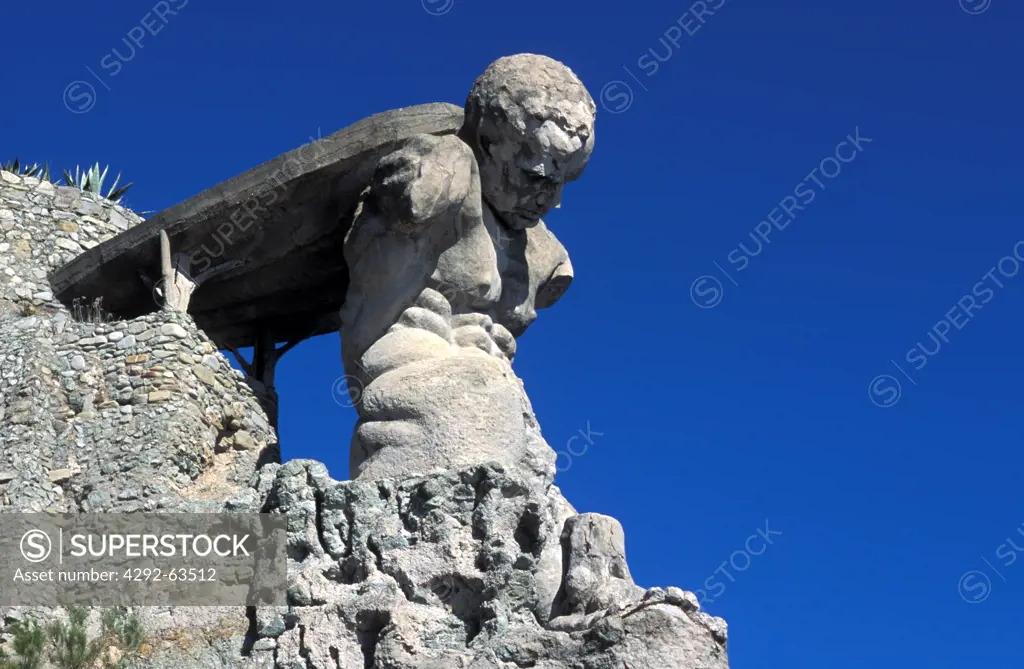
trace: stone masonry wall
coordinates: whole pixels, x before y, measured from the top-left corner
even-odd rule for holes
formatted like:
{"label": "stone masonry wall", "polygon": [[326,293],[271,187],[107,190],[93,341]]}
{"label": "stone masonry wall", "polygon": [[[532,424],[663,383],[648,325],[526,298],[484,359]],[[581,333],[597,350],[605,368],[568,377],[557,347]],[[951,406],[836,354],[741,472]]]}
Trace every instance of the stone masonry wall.
{"label": "stone masonry wall", "polygon": [[[53,299],[46,276],[87,249],[143,221],[139,216],[94,194],[0,171],[0,514],[27,511],[185,511],[258,510],[266,493],[250,486],[260,463],[279,460],[277,437],[246,381],[187,315],[156,311],[130,321],[118,320],[91,304],[69,309]],[[140,608],[153,644],[166,630],[180,647],[183,630],[195,630],[199,646],[224,645],[225,630],[231,628],[233,655],[248,626],[244,608],[177,609]],[[9,624],[28,615],[60,615],[59,610],[39,612],[17,607],[0,610],[0,646],[10,641]]]}
{"label": "stone masonry wall", "polygon": [[[277,440],[258,403],[241,376],[185,315],[158,312],[135,320],[110,323],[79,323],[58,312],[52,319],[37,316],[0,320],[0,330],[16,333],[0,350],[9,349],[0,362],[0,397],[5,398],[6,429],[0,434],[0,504],[31,510],[131,511],[179,508],[182,501],[227,501],[248,483],[259,461],[278,460]],[[33,352],[30,362],[23,354]]]}
{"label": "stone masonry wall", "polygon": [[131,321],[116,321],[99,306],[81,305],[69,309],[52,298],[46,274],[95,245],[143,221],[139,216],[97,195],[0,170],[0,511],[80,511],[177,509],[210,503],[222,505],[246,486],[260,462],[279,459],[276,436],[248,385],[187,315],[157,311]]}
{"label": "stone masonry wall", "polygon": [[132,212],[97,195],[0,170],[0,311],[19,309],[30,312],[45,305],[57,308],[47,280],[48,272],[65,264],[85,251],[141,222],[142,218]]}

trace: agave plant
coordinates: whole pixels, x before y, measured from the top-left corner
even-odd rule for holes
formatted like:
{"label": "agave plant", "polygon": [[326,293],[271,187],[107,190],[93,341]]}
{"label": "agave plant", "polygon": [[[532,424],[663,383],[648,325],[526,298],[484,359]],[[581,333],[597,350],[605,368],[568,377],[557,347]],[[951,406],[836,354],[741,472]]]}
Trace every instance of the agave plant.
{"label": "agave plant", "polygon": [[30,165],[21,165],[19,160],[16,156],[13,161],[8,161],[0,165],[0,169],[24,176],[33,177],[41,180],[50,181],[50,172],[49,165],[41,166],[37,164]]}
{"label": "agave plant", "polygon": [[131,187],[132,183],[118,188],[118,183],[121,177],[119,173],[110,187],[104,194],[104,183],[109,170],[109,165],[101,170],[98,162],[93,167],[83,170],[76,166],[74,175],[64,169],[64,179],[66,184],[77,188],[81,190],[98,194],[116,203],[120,203],[124,195]]}

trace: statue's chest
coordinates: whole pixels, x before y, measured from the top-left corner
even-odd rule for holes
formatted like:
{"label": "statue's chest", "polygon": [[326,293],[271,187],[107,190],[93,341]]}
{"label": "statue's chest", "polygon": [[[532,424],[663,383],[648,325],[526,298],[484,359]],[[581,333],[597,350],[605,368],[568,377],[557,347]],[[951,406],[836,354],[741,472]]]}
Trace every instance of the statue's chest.
{"label": "statue's chest", "polygon": [[447,296],[455,312],[470,312],[485,313],[514,332],[520,332],[535,319],[534,302],[535,287],[531,286],[529,267],[526,258],[527,232],[507,230],[485,206],[482,219],[460,229],[454,241],[439,256],[432,283],[434,287]]}
{"label": "statue's chest", "polygon": [[501,289],[498,299],[492,307],[492,318],[517,335],[537,318],[534,306],[536,287],[531,284],[529,263],[527,259],[528,231],[515,231],[509,230],[496,221],[489,208],[485,208],[484,220],[495,249]]}

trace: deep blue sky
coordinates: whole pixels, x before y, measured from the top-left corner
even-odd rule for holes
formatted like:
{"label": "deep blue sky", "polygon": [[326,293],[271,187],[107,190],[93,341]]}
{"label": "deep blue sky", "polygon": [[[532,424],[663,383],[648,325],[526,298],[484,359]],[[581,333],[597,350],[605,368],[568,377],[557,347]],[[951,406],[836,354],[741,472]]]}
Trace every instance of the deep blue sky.
{"label": "deep blue sky", "polygon": [[[640,584],[699,588],[711,576],[707,609],[730,622],[732,666],[779,669],[1019,667],[1024,561],[1005,541],[1023,547],[1021,332],[1024,278],[989,271],[1024,238],[1021,185],[1024,6],[1014,0],[727,0],[701,27],[683,2],[594,3],[590,0],[457,1],[444,15],[430,15],[419,0],[368,2],[191,0],[154,35],[115,75],[101,64],[122,41],[153,4],[59,2],[4,4],[0,23],[5,65],[0,71],[0,155],[66,166],[100,160],[136,183],[127,200],[135,209],[159,211],[293,147],[382,110],[431,101],[462,102],[474,78],[496,57],[529,50],[564,60],[598,97],[608,82],[625,81],[636,95],[624,113],[599,113],[594,161],[548,222],[572,254],[577,279],[567,296],[521,339],[517,361],[549,442],[557,449],[590,423],[594,443],[558,478],[577,509],[611,514],[623,522],[633,574]],[[278,371],[284,455],[319,458],[344,479],[353,413],[334,403],[330,387],[342,372],[336,335],[305,343],[287,356]],[[802,184],[816,195],[790,224],[776,212],[780,227],[743,270],[738,245],[757,251],[749,233]],[[857,127],[871,142],[821,188],[807,177]],[[91,82],[98,94],[90,112],[71,114],[61,96],[76,79]],[[773,544],[754,539],[749,567],[743,544],[768,522]],[[621,82],[604,90],[613,110],[628,101]],[[928,334],[943,319],[946,340],[939,351]],[[80,88],[68,91],[72,107],[88,106]],[[648,48],[664,57],[654,73]]]}

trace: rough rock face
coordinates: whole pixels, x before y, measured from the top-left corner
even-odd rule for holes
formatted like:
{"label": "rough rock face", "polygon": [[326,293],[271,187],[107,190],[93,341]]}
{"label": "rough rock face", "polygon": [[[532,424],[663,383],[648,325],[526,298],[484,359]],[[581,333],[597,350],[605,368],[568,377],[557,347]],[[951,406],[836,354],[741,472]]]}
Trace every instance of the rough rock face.
{"label": "rough rock face", "polygon": [[621,526],[613,519],[592,514],[574,515],[555,486],[541,496],[529,482],[492,467],[392,481],[332,481],[321,463],[294,460],[276,469],[267,509],[289,514],[290,607],[257,610],[252,659],[274,657],[278,667],[410,669],[511,669],[520,667],[618,669],[624,666],[651,669],[727,667],[724,623],[699,611],[695,597],[676,588],[644,590],[634,585],[625,564]]}
{"label": "rough rock face", "polygon": [[[576,514],[554,486],[543,496],[533,486],[495,466],[398,480],[334,482],[320,462],[300,460],[263,466],[251,481],[251,491],[263,501],[262,511],[288,514],[289,606],[257,608],[136,608],[149,634],[143,668],[413,669],[727,669],[725,622],[701,612],[694,595],[675,588],[645,590],[633,584],[624,560],[622,529],[614,519],[594,514]],[[230,508],[249,511],[259,510],[236,501]]]}
{"label": "rough rock face", "polygon": [[[340,482],[332,480],[322,464],[311,461],[278,462],[277,439],[249,386],[186,315],[157,312],[129,321],[116,320],[92,307],[70,310],[51,299],[45,273],[92,244],[135,222],[139,217],[92,196],[0,171],[0,511],[258,511],[288,515],[289,606],[276,608],[137,607],[147,634],[143,658],[132,666],[143,668],[414,669],[726,669],[726,624],[699,611],[695,596],[675,588],[644,590],[633,583],[625,558],[623,532],[616,520],[593,514],[578,514],[556,489],[494,463],[410,477]],[[61,610],[0,609],[0,644],[11,640],[7,625],[26,616],[59,617]]]}

